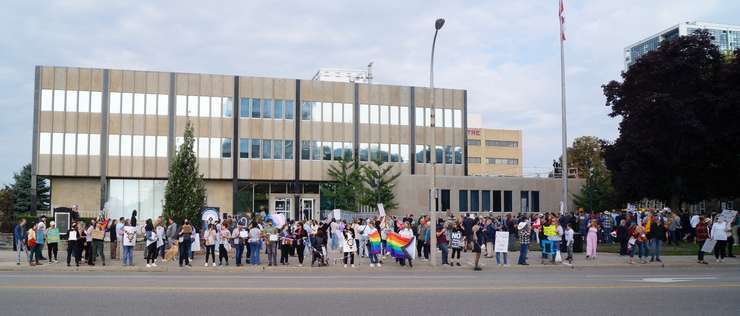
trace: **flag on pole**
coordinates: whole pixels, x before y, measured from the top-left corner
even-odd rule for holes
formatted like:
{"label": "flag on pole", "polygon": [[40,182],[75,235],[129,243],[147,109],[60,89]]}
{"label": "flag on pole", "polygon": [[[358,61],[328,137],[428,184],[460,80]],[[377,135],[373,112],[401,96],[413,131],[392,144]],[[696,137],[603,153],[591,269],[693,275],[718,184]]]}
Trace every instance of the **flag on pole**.
{"label": "flag on pole", "polygon": [[564,7],[563,0],[559,0],[559,13],[560,29],[560,33],[561,41],[565,41],[566,39],[564,31],[564,25],[565,21],[564,14]]}

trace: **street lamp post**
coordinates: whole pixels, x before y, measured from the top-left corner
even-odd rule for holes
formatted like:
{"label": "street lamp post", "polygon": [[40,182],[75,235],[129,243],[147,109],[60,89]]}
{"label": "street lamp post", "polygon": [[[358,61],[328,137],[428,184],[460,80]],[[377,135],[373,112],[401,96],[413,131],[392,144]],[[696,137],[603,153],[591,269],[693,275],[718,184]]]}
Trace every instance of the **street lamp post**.
{"label": "street lamp post", "polygon": [[439,31],[443,26],[446,21],[442,18],[438,18],[435,22],[435,31],[431,50],[430,71],[430,104],[431,110],[430,123],[432,136],[431,145],[434,155],[430,155],[432,167],[432,171],[430,197],[430,224],[428,228],[432,230],[430,233],[430,261],[433,266],[437,263],[435,259],[436,255],[436,227],[437,223],[436,214],[437,199],[436,178],[436,152],[435,107],[434,78],[434,56],[436,40]]}

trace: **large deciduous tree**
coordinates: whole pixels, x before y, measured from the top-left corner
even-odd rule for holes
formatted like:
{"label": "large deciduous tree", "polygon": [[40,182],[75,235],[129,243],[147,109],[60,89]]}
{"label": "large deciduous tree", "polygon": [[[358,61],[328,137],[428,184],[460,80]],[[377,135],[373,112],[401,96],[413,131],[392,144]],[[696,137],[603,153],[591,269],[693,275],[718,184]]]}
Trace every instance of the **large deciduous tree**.
{"label": "large deciduous tree", "polygon": [[691,35],[663,42],[658,49],[646,54],[622,74],[622,82],[612,81],[602,86],[606,99],[606,105],[611,107],[610,117],[621,117],[619,138],[605,149],[606,165],[612,173],[614,186],[626,201],[647,198],[668,201],[673,208],[678,208],[682,202],[694,202],[705,198],[739,196],[740,135],[738,131],[740,77],[737,58],[724,58],[713,44],[708,33],[701,31]]}
{"label": "large deciduous tree", "polygon": [[197,159],[193,150],[194,139],[192,125],[188,120],[185,128],[184,141],[179,148],[169,167],[169,176],[165,191],[165,201],[163,213],[166,218],[172,217],[175,221],[181,224],[184,219],[189,219],[192,224],[199,228],[200,220],[199,220],[201,209],[205,206],[206,198],[206,192],[203,177],[199,172]]}

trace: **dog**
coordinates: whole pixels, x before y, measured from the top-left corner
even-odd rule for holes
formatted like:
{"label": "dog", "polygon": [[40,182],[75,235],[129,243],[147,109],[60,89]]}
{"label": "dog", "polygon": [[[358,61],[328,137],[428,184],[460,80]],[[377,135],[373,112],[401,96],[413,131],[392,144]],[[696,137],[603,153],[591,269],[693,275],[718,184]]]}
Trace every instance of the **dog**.
{"label": "dog", "polygon": [[175,241],[171,246],[165,253],[164,260],[166,262],[174,261],[176,257],[177,258],[179,250],[179,245],[178,241]]}

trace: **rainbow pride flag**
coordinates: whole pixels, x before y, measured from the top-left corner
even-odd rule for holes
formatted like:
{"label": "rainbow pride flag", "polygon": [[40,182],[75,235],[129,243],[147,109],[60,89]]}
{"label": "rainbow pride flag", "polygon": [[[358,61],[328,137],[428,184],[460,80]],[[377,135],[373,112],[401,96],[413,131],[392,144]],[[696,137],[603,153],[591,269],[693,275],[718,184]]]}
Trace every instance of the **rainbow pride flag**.
{"label": "rainbow pride flag", "polygon": [[391,254],[394,258],[405,258],[405,254],[403,250],[411,243],[412,239],[404,237],[394,232],[390,232],[387,237],[387,249]]}
{"label": "rainbow pride flag", "polygon": [[381,251],[381,238],[379,232],[376,230],[372,230],[374,231],[368,234],[369,240],[370,249],[370,254],[379,254]]}

